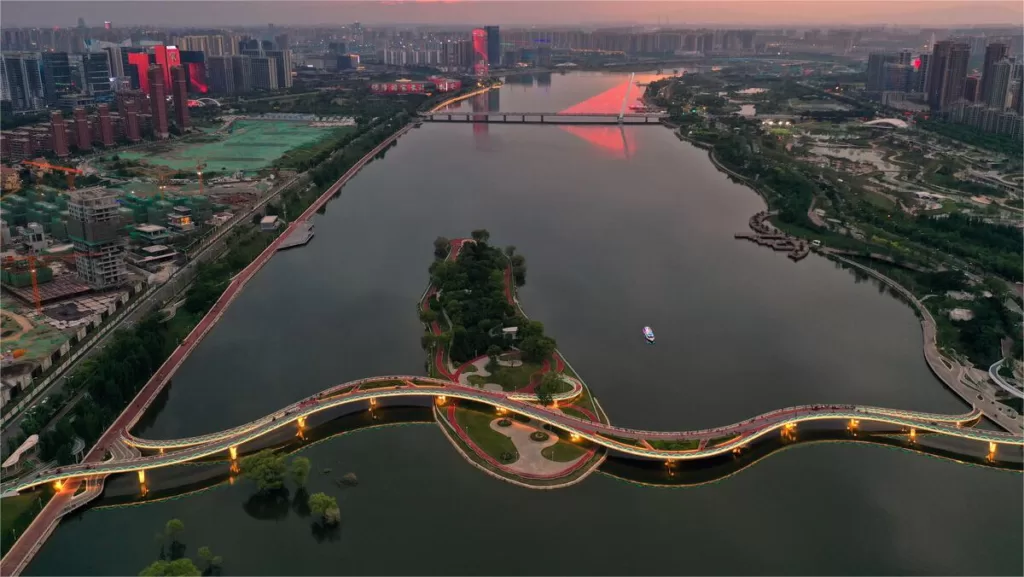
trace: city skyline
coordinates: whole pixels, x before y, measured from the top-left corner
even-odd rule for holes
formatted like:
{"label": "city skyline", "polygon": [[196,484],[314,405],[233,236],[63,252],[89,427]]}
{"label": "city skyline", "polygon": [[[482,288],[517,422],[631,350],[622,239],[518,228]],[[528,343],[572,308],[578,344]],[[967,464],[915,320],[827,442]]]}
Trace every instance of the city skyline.
{"label": "city skyline", "polygon": [[[198,3],[190,0],[163,1],[149,0],[109,1],[12,1],[5,3],[4,26],[75,26],[80,16],[94,27],[111,20],[115,26],[156,26],[173,27],[281,25],[285,26],[332,25],[355,21],[373,24],[469,25],[482,22],[504,25],[564,26],[569,25],[590,26],[617,24],[676,26],[859,26],[880,25],[942,27],[970,27],[1019,24],[1024,18],[1024,4],[997,0],[972,2],[945,0],[893,2],[839,0],[813,3],[799,0],[733,0],[717,2],[692,1],[588,2],[587,10],[581,12],[578,1],[524,0],[403,0],[384,2],[353,0],[204,1],[202,10],[193,9]],[[530,11],[522,11],[522,3],[530,3]]]}

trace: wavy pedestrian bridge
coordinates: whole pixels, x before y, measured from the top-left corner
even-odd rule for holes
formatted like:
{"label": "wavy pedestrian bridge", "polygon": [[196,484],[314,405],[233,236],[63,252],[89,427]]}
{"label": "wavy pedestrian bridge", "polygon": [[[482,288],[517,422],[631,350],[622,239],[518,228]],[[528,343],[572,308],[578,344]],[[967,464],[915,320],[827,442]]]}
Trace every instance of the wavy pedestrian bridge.
{"label": "wavy pedestrian bridge", "polygon": [[[845,422],[853,430],[863,421],[899,427],[913,438],[920,433],[931,433],[988,444],[990,455],[1000,446],[1024,446],[1024,437],[1005,432],[971,428],[983,415],[976,409],[959,416],[844,404],[803,405],[776,410],[731,425],[690,431],[648,431],[619,427],[577,418],[561,411],[557,403],[571,400],[581,393],[582,386],[577,383],[570,390],[554,396],[554,406],[541,406],[533,394],[487,390],[443,380],[416,376],[388,376],[359,380],[335,386],[248,423],[223,431],[187,438],[168,440],[145,440],[122,430],[118,447],[104,447],[114,456],[100,463],[86,463],[47,470],[26,478],[11,480],[0,485],[4,495],[42,485],[76,479],[94,479],[113,474],[137,472],[142,480],[146,470],[177,465],[221,454],[236,460],[240,446],[288,427],[302,429],[308,416],[359,402],[374,407],[379,400],[430,397],[435,404],[443,405],[454,399],[476,402],[525,416],[566,432],[573,441],[586,441],[627,456],[670,462],[700,459],[729,453],[775,431],[793,429],[801,423],[815,421]],[[648,441],[673,441],[685,443],[694,448],[674,450],[652,447]],[[140,451],[159,451],[155,454],[142,456],[123,450],[125,445]]]}

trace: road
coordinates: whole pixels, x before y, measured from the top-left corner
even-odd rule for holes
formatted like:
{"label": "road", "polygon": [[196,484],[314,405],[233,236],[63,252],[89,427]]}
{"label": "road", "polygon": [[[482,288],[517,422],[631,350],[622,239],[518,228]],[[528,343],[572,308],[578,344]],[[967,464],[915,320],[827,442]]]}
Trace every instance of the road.
{"label": "road", "polygon": [[[161,366],[128,406],[84,457],[80,466],[96,466],[102,461],[106,448],[117,449],[122,432],[130,430],[152,403],[162,389],[192,351],[216,323],[244,286],[271,258],[296,225],[308,219],[373,158],[411,128],[407,125],[385,140],[363,157],[332,185],[249,265],[234,278],[211,309]],[[82,481],[76,478],[69,481],[47,504],[0,562],[0,575],[11,576],[20,574],[51,533],[65,513]]]}
{"label": "road", "polygon": [[[293,185],[303,175],[296,175],[273,190],[246,212],[238,215],[209,238],[192,256],[186,265],[171,275],[166,282],[136,303],[130,304],[132,310],[118,321],[104,328],[105,332],[85,342],[80,357],[57,369],[51,377],[49,383],[28,392],[30,403],[3,424],[0,440],[5,448],[9,438],[15,438],[21,433],[20,424],[26,412],[37,405],[45,397],[62,391],[67,375],[82,361],[92,357],[103,349],[117,329],[124,325],[132,325],[138,322],[159,303],[173,297],[187,288],[194,274],[195,268],[198,264],[217,255],[219,250],[223,248],[222,239],[241,222],[248,222],[253,214],[283,191]],[[54,422],[73,407],[74,398],[45,427],[52,426]]]}

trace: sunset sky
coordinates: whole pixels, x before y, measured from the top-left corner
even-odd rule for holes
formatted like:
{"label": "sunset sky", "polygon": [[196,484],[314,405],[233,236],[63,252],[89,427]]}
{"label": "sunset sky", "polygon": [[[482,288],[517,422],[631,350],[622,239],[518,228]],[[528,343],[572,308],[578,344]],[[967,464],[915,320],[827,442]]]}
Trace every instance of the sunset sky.
{"label": "sunset sky", "polygon": [[117,25],[201,26],[274,24],[283,25],[343,24],[358,20],[366,24],[387,23],[455,24],[462,25],[495,24],[571,25],[628,24],[762,26],[785,25],[845,25],[884,24],[934,26],[1021,25],[1024,20],[1024,1],[948,0],[895,1],[885,0],[732,0],[700,1],[678,0],[611,2],[567,0],[402,0],[383,2],[352,0],[199,1],[195,0],[65,1],[37,0],[5,0],[0,8],[3,26],[74,26],[79,15],[93,25],[109,19]]}

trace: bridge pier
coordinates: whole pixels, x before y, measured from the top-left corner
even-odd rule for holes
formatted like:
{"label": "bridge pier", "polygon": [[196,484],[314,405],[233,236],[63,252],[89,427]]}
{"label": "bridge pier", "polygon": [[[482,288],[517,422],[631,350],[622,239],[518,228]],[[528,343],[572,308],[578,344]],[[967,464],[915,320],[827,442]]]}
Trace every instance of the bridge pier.
{"label": "bridge pier", "polygon": [[917,435],[916,430],[915,428],[911,428],[909,434],[909,438],[911,442],[915,442],[916,440]]}

